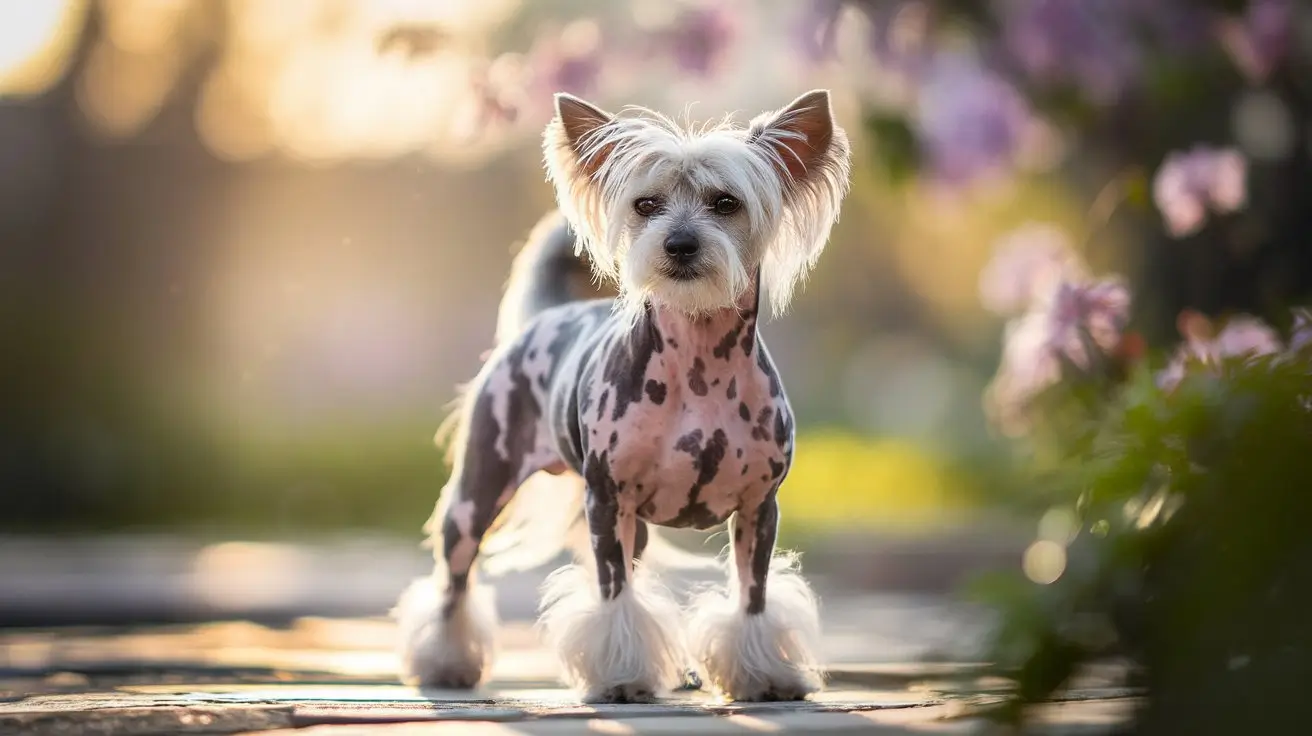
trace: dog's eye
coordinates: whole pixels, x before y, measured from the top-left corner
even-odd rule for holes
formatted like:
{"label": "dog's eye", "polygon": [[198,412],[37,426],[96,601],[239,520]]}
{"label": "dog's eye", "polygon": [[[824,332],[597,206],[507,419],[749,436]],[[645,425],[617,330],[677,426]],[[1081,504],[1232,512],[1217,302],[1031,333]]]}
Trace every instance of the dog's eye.
{"label": "dog's eye", "polygon": [[657,199],[649,197],[638,198],[634,203],[634,208],[637,213],[644,217],[649,217],[655,214],[659,209],[660,204]]}
{"label": "dog's eye", "polygon": [[741,206],[741,202],[732,196],[726,195],[722,195],[715,200],[712,207],[717,214],[724,215],[730,215],[738,211]]}

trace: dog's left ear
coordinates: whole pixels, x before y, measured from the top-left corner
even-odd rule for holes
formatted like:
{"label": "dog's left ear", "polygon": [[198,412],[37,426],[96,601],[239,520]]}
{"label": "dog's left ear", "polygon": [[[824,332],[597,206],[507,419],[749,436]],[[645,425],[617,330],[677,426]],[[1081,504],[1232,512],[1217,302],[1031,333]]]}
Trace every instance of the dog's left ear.
{"label": "dog's left ear", "polygon": [[829,92],[825,90],[814,90],[799,97],[780,111],[760,116],[753,120],[749,128],[748,139],[751,144],[764,147],[777,168],[793,182],[802,182],[825,166],[833,157],[831,149],[835,144],[835,127],[831,110]]}

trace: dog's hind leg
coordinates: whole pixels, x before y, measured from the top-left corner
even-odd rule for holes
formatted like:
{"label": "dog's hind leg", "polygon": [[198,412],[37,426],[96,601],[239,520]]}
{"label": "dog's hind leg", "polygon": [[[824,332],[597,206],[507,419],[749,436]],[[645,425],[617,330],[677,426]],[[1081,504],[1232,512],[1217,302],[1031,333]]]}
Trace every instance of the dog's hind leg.
{"label": "dog's hind leg", "polygon": [[541,412],[531,390],[523,384],[523,363],[513,351],[490,362],[464,403],[455,442],[452,473],[427,527],[434,549],[435,566],[432,576],[414,581],[401,598],[393,612],[399,626],[403,681],[429,687],[471,688],[485,679],[492,660],[497,620],[492,588],[473,581],[479,546],[522,482],[539,469],[552,469],[558,461],[549,447],[538,441]]}

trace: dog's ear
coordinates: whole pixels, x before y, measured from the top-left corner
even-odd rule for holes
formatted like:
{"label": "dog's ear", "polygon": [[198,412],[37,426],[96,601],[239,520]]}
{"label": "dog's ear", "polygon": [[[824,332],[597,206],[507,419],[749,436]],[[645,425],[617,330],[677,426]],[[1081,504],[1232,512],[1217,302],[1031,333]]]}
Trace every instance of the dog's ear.
{"label": "dog's ear", "polygon": [[833,158],[836,132],[828,90],[814,90],[799,97],[778,112],[762,115],[753,120],[749,129],[748,138],[751,144],[763,147],[778,170],[792,182],[801,182],[827,166]]}
{"label": "dog's ear", "polygon": [[602,165],[614,146],[604,143],[602,129],[614,119],[613,115],[590,103],[566,93],[556,93],[555,98],[556,115],[548,128],[548,145],[567,147],[581,172],[591,177]]}

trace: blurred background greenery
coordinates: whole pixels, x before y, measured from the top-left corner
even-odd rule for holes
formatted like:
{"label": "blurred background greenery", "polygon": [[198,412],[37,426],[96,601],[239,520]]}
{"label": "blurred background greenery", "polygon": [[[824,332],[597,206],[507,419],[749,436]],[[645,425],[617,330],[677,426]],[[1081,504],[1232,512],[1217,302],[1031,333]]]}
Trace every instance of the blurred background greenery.
{"label": "blurred background greenery", "polygon": [[[456,384],[471,377],[491,339],[496,304],[515,243],[552,202],[541,171],[537,136],[559,89],[611,106],[637,104],[702,118],[774,108],[809,87],[830,86],[861,165],[830,247],[791,315],[764,327],[799,414],[799,458],[783,494],[794,539],[843,530],[917,532],[1007,515],[1034,496],[1013,448],[989,428],[980,398],[999,362],[1002,319],[979,307],[980,274],[998,239],[1035,220],[1056,226],[1096,269],[1123,272],[1134,287],[1133,325],[1152,340],[1169,343],[1179,310],[1268,312],[1304,296],[1312,283],[1308,60],[1312,15],[1292,2],[1273,24],[1253,14],[1261,2],[1166,3],[992,2],[453,0],[32,0],[0,4],[0,335],[0,531],[168,531],[279,538],[352,529],[417,537],[446,472],[430,440]],[[1153,175],[1169,154],[1201,143],[1237,147],[1246,160],[1246,203],[1185,234],[1168,229],[1153,197]]]}

